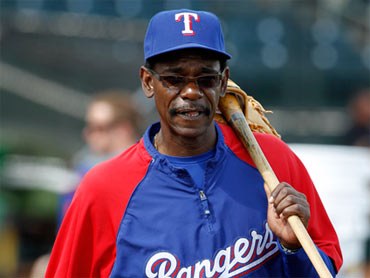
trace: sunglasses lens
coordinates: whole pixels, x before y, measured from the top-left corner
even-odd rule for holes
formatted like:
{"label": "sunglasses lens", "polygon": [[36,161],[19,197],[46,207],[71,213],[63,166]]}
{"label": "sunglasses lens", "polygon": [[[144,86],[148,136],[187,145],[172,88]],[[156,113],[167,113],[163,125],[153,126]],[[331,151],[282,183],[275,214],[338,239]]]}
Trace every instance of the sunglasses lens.
{"label": "sunglasses lens", "polygon": [[206,89],[211,89],[216,87],[220,85],[221,75],[219,74],[214,74],[206,75],[195,77],[187,77],[179,75],[161,75],[151,70],[152,74],[158,79],[161,81],[164,86],[170,89],[175,90],[180,90],[185,87],[188,83],[192,81],[196,83],[199,88]]}
{"label": "sunglasses lens", "polygon": [[172,75],[174,76],[162,76],[161,78],[163,82],[164,82],[167,87],[172,88],[181,88],[185,86],[186,80],[184,77],[180,76]]}
{"label": "sunglasses lens", "polygon": [[214,88],[218,86],[220,80],[219,75],[208,75],[206,76],[200,76],[197,80],[199,87],[206,89]]}

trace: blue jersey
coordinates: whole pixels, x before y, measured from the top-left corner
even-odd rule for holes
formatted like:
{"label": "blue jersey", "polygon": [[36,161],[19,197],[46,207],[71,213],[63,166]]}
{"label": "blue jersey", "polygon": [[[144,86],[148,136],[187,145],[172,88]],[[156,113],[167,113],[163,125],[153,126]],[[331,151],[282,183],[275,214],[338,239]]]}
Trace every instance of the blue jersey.
{"label": "blue jersey", "polygon": [[[88,173],[76,194],[59,233],[46,277],[71,277],[81,275],[107,277],[225,277],[318,277],[303,249],[291,254],[283,251],[276,237],[267,226],[267,200],[261,176],[248,155],[229,127],[216,125],[218,139],[213,157],[206,162],[204,185],[202,190],[196,185],[186,169],[172,165],[168,159],[154,148],[150,139],[160,128],[158,123],[149,128],[141,141],[123,154],[96,167]],[[287,182],[306,195],[311,207],[311,216],[308,230],[326,264],[334,275],[342,260],[337,237],[308,175],[298,158],[280,140],[267,135],[255,134],[279,179]],[[76,227],[73,231],[69,228],[73,222]]]}

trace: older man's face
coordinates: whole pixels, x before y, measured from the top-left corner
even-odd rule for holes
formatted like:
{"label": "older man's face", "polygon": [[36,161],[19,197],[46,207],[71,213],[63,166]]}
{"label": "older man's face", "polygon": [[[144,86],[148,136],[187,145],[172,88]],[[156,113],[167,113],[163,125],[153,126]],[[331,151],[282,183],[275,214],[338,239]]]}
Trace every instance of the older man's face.
{"label": "older man's face", "polygon": [[155,102],[161,121],[162,128],[166,128],[177,135],[189,137],[197,136],[201,135],[207,131],[212,123],[215,111],[217,107],[219,98],[222,93],[222,83],[223,75],[221,75],[219,60],[211,59],[197,53],[188,53],[186,52],[179,55],[174,58],[168,59],[155,65],[153,82]]}

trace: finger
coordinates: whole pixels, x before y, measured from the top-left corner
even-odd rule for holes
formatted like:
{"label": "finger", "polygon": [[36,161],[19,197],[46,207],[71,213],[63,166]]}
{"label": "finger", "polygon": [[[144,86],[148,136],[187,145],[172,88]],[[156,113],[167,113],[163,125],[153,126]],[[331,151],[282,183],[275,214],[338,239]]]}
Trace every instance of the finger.
{"label": "finger", "polygon": [[[279,184],[272,193],[271,195],[272,195],[275,201],[274,203],[276,208],[280,203],[287,198],[290,200],[288,196],[294,196],[301,199],[306,200],[306,196],[303,194],[297,191],[290,185],[284,182],[283,182]],[[295,201],[293,200],[291,200],[291,201]],[[289,205],[289,204],[290,203],[286,204]]]}
{"label": "finger", "polygon": [[276,202],[280,202],[281,200],[282,199],[289,193],[290,185],[284,182],[280,183],[276,186],[276,187],[271,193]]}
{"label": "finger", "polygon": [[306,204],[306,200],[300,196],[295,195],[291,194],[288,194],[283,198],[279,200],[279,203],[276,199],[274,203],[275,208],[280,215],[286,208],[296,204],[303,207],[304,207],[309,204]]}
{"label": "finger", "polygon": [[275,208],[276,212],[279,216],[279,218],[286,220],[289,216],[294,215],[296,215],[301,218],[302,221],[305,225],[307,228],[308,221],[310,217],[310,208],[308,203],[303,199],[297,198],[294,196],[289,195],[285,200],[284,200]]}
{"label": "finger", "polygon": [[267,184],[265,182],[264,186],[264,190],[265,188],[266,195],[268,199],[268,207],[270,212],[272,212],[272,214],[277,220],[279,217],[279,215],[278,215],[274,206],[274,199],[271,195],[271,192]]}

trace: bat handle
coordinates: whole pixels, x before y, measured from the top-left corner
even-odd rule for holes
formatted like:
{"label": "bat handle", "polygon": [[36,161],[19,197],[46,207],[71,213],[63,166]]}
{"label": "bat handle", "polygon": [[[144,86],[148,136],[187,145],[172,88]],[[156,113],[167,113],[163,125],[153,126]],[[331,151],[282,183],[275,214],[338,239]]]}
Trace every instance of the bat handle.
{"label": "bat handle", "polygon": [[[249,153],[256,166],[270,190],[273,191],[279,183],[279,181],[262,151],[252,132],[235,96],[228,94],[221,98],[220,97],[219,108],[238,136]],[[314,267],[321,278],[332,278],[332,276],[301,220],[297,215],[288,216],[288,222]]]}

